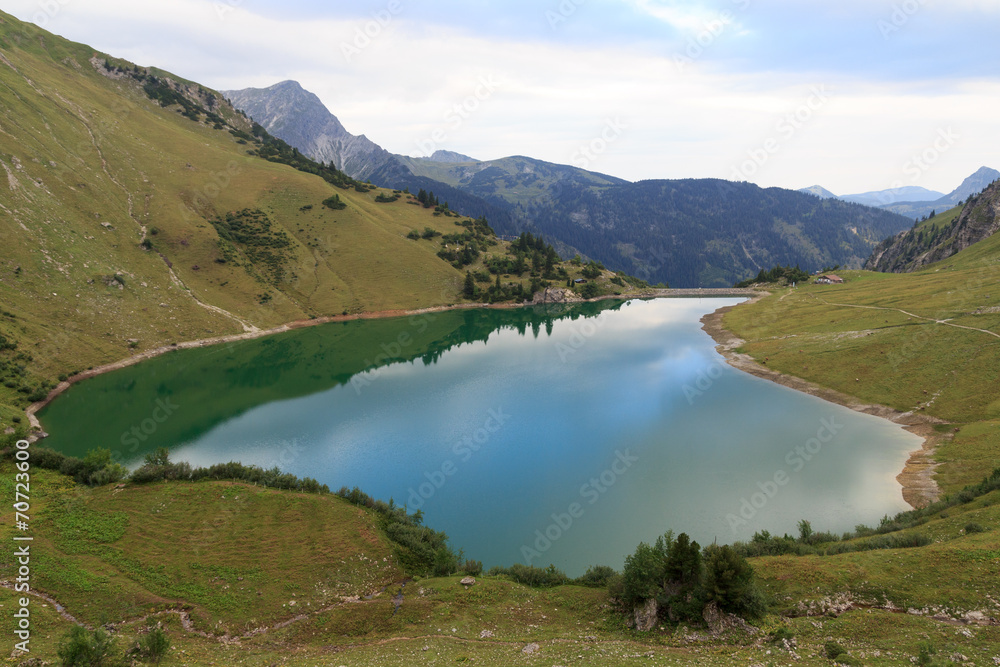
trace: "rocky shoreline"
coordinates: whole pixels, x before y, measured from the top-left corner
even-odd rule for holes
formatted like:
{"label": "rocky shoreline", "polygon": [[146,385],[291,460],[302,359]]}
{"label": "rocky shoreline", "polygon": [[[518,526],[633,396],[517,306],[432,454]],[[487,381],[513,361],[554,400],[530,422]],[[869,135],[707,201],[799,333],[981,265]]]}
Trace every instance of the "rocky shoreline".
{"label": "rocky shoreline", "polygon": [[[911,453],[903,470],[896,478],[902,487],[902,497],[911,507],[921,508],[937,500],[942,493],[933,477],[937,464],[934,460],[933,455],[940,443],[948,436],[937,433],[932,426],[940,420],[914,412],[902,412],[883,405],[866,403],[844,393],[818,385],[798,377],[784,374],[757,363],[751,356],[737,351],[746,341],[724,328],[723,318],[734,306],[722,308],[703,317],[701,321],[704,329],[716,342],[717,348],[731,366],[756,376],[823,399],[861,413],[877,416],[901,426],[906,430],[924,439],[922,448]],[[742,305],[754,302],[766,295],[759,295]]]}

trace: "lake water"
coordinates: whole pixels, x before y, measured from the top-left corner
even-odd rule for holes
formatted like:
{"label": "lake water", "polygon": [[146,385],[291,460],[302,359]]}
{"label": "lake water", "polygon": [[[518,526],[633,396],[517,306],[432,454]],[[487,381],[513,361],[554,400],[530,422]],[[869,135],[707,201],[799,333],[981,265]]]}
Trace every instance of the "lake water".
{"label": "lake water", "polygon": [[701,543],[746,540],[759,530],[795,533],[798,520],[808,518],[817,530],[845,531],[908,508],[894,479],[921,440],[886,421],[845,409],[730,368],[700,327],[700,317],[739,299],[661,299],[504,310],[462,310],[400,318],[328,324],[252,341],[175,352],[77,384],[38,415],[50,436],[45,445],[78,455],[100,445],[133,465],[155,447],[170,447],[173,459],[200,465],[235,460],[315,478],[333,488],[358,486],[373,496],[424,510],[426,524],[448,533],[452,545],[489,566],[519,561],[544,566],[551,563],[576,576],[595,563],[621,567],[625,555],[669,529],[687,532]]}

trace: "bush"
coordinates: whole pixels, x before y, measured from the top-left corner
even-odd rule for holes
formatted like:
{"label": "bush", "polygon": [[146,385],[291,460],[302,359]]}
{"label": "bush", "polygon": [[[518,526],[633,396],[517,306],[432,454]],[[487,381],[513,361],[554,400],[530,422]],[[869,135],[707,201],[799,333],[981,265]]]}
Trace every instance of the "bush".
{"label": "bush", "polygon": [[64,638],[57,652],[63,667],[105,667],[119,664],[114,638],[101,629],[89,632],[81,626],[74,626]]}
{"label": "bush", "polygon": [[458,568],[457,560],[455,556],[447,546],[443,545],[436,549],[434,556],[434,563],[433,572],[435,576],[448,576],[456,572]]}
{"label": "bush", "polygon": [[341,210],[346,209],[347,205],[340,198],[338,194],[333,195],[322,202],[323,205],[333,210]]}
{"label": "bush", "polygon": [[833,544],[825,550],[826,555],[834,555],[844,553],[888,549],[911,548],[929,545],[933,541],[927,536],[919,532],[906,535],[880,535],[854,542]]}
{"label": "bush", "polygon": [[609,566],[605,566],[601,565],[588,568],[585,574],[574,581],[574,583],[584,586],[596,588],[605,588],[614,577],[618,576],[617,572]]}
{"label": "bush", "polygon": [[170,647],[170,641],[165,632],[159,626],[151,628],[138,642],[138,654],[147,661],[158,664],[166,654]]}
{"label": "bush", "polygon": [[421,237],[420,232],[414,229],[409,232],[406,237],[409,239],[414,240],[419,240]]}
{"label": "bush", "polygon": [[622,575],[622,601],[627,608],[631,608],[657,596],[662,590],[664,585],[666,553],[661,547],[663,543],[661,538],[654,547],[644,542],[639,544],[633,554],[626,557]]}
{"label": "bush", "polygon": [[562,572],[550,564],[546,569],[519,563],[515,564],[507,568],[495,567],[488,572],[488,576],[505,576],[518,583],[531,587],[540,588],[551,587],[568,584],[571,580]]}
{"label": "bush", "polygon": [[64,454],[48,448],[37,448],[32,453],[32,465],[38,468],[52,470],[59,470],[63,462],[66,458]]}
{"label": "bush", "polygon": [[846,649],[845,649],[837,643],[833,641],[827,641],[824,646],[825,656],[830,659],[835,659],[842,655],[847,653]]}
{"label": "bush", "polygon": [[88,479],[88,485],[93,486],[102,486],[120,482],[128,476],[129,472],[124,466],[116,463],[112,463],[97,471],[91,474]]}
{"label": "bush", "polygon": [[753,568],[746,559],[729,546],[718,546],[712,545],[705,550],[705,580],[704,584],[707,600],[715,602],[722,611],[752,619],[761,617],[766,612],[766,603],[755,583]]}
{"label": "bush", "polygon": [[483,566],[482,562],[477,560],[468,559],[460,566],[459,571],[468,576],[479,576],[483,570]]}
{"label": "bush", "polygon": [[977,523],[968,523],[964,529],[966,534],[972,534],[985,532],[986,529],[981,525]]}
{"label": "bush", "polygon": [[590,282],[583,285],[580,291],[580,296],[586,299],[591,299],[601,295],[602,290],[599,284],[595,282]]}
{"label": "bush", "polygon": [[786,627],[780,627],[768,636],[768,641],[773,644],[780,644],[785,641],[790,641],[794,638],[794,634]]}

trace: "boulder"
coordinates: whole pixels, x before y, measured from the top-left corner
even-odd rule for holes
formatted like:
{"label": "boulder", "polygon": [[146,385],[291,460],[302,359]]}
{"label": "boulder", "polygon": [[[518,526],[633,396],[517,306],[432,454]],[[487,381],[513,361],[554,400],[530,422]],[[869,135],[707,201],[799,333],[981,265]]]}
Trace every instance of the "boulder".
{"label": "boulder", "polygon": [[658,623],[659,606],[655,598],[647,599],[644,604],[636,606],[633,612],[632,624],[635,629],[641,632],[647,632],[653,629]]}
{"label": "boulder", "polygon": [[704,608],[703,617],[711,633],[716,636],[732,634],[733,633],[752,636],[756,635],[761,631],[757,628],[752,626],[740,617],[735,615],[726,613],[720,610],[715,602],[711,602]]}

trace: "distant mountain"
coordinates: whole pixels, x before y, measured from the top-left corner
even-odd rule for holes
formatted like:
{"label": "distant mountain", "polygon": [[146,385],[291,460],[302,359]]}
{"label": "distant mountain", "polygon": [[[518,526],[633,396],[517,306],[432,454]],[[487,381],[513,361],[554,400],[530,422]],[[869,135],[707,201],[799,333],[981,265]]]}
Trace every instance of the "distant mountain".
{"label": "distant mountain", "polygon": [[427,159],[435,162],[454,163],[464,163],[479,162],[476,159],[456,152],[443,150],[438,150]]}
{"label": "distant mountain", "polygon": [[913,219],[921,218],[929,215],[933,212],[941,212],[963,203],[968,197],[980,193],[993,182],[1000,178],[1000,171],[986,167],[982,167],[973,174],[964,180],[962,184],[949,194],[943,196],[932,202],[916,200],[901,201],[882,207]]}
{"label": "distant mountain", "polygon": [[[341,164],[348,174],[387,187],[429,190],[455,210],[468,215],[485,215],[500,234],[516,234],[525,229],[542,235],[566,257],[578,253],[654,283],[666,282],[673,286],[728,286],[777,263],[799,265],[810,270],[833,264],[859,267],[879,240],[909,227],[913,221],[886,211],[776,188],[764,190],[752,184],[710,180],[628,182],[620,178],[522,156],[483,161],[449,151],[438,151],[428,159],[391,155],[369,142],[354,141],[314,96],[287,82],[261,91],[233,91],[230,98],[260,124],[307,155]],[[354,152],[344,150],[341,146],[359,147]]]}
{"label": "distant mountain", "polygon": [[356,136],[348,132],[338,119],[330,112],[316,95],[304,89],[296,81],[285,81],[263,89],[250,88],[242,90],[221,91],[234,105],[260,124],[270,133],[284,140],[315,160],[327,163],[332,162],[340,169],[356,178],[364,180],[371,173],[394,161],[393,155],[362,135]]}
{"label": "distant mountain", "polygon": [[[317,161],[332,162],[351,177],[364,181],[370,180],[377,185],[416,192],[422,189],[433,191],[440,201],[449,203],[452,209],[474,217],[485,216],[495,224],[511,224],[510,206],[486,202],[465,192],[414,174],[394,155],[365,137],[351,134],[314,93],[305,90],[297,81],[285,81],[263,89],[230,90],[222,92],[234,105],[272,134],[300,150],[303,154]],[[428,161],[475,161],[467,156],[440,150]]]}
{"label": "distant mountain", "polygon": [[878,246],[865,264],[865,268],[883,272],[910,272],[932,263],[943,260],[995,234],[1000,228],[1000,181],[996,181],[981,193],[972,197],[964,206],[954,208],[921,223],[906,231],[886,240]]}
{"label": "distant mountain", "polygon": [[837,196],[828,190],[819,185],[815,185],[810,187],[799,189],[798,192],[815,195],[823,199],[837,198]]}
{"label": "distant mountain", "polygon": [[603,187],[628,184],[626,180],[572,166],[551,163],[524,156],[515,156],[488,161],[468,163],[446,163],[426,158],[410,158],[400,156],[400,160],[414,173],[460,188],[481,197],[516,205],[527,206],[537,203],[540,199],[550,199],[563,189],[573,187]]}
{"label": "distant mountain", "polygon": [[841,196],[841,200],[872,206],[883,207],[900,202],[925,202],[936,201],[946,195],[942,193],[915,186],[904,186],[898,188]]}
{"label": "distant mountain", "polygon": [[778,188],[763,189],[753,184],[707,179],[654,180],[597,187],[561,183],[558,192],[520,209],[544,237],[557,239],[608,265],[653,282],[666,281],[672,286],[729,286],[776,264],[797,265],[810,271],[834,264],[859,268],[887,229],[894,233],[909,226],[911,221],[889,212],[833,199],[820,200],[816,196]]}
{"label": "distant mountain", "polygon": [[442,305],[458,300],[464,274],[406,234],[435,224],[447,231],[453,222],[422,206],[378,202],[379,193],[307,158],[235,110],[220,93],[163,70],[143,67],[62,38],[0,11],[0,171],[6,177],[0,191],[0,305],[0,378],[24,389],[0,387],[0,415],[46,396],[58,367],[66,371],[104,364],[175,342],[256,330],[311,317]]}
{"label": "distant mountain", "polygon": [[969,196],[976,195],[984,191],[987,187],[1000,178],[1000,171],[990,168],[984,166],[963,181],[963,183],[951,193],[935,203],[942,204],[949,203],[953,205],[957,205],[963,203]]}

